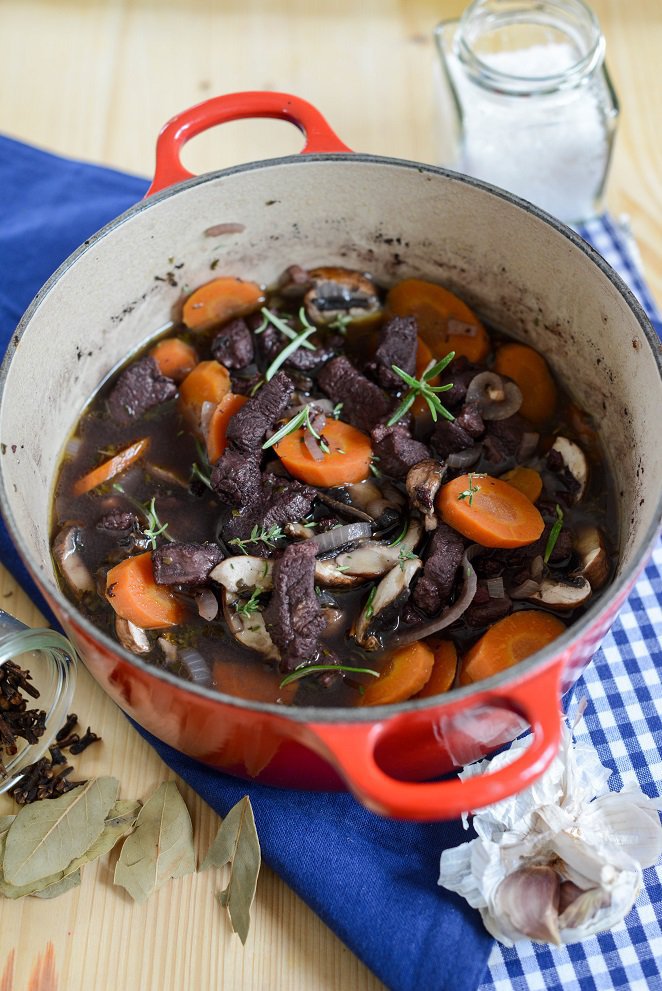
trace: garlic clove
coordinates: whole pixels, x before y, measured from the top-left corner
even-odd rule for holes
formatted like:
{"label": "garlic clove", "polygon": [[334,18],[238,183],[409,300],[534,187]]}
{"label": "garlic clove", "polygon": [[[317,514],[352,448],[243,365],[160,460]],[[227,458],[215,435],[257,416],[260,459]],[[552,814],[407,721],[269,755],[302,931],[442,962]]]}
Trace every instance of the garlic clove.
{"label": "garlic clove", "polygon": [[583,835],[602,838],[638,862],[642,868],[653,866],[662,857],[662,829],[657,811],[662,805],[662,800],[649,798],[638,790],[625,788],[621,793],[608,793],[595,799],[581,815],[580,824]]}
{"label": "garlic clove", "polygon": [[524,937],[541,942],[549,942],[557,945],[561,944],[558,922],[558,911],[560,895],[560,877],[552,867],[540,865],[524,867],[507,876],[498,888],[494,910],[497,917],[506,916],[512,927]]}

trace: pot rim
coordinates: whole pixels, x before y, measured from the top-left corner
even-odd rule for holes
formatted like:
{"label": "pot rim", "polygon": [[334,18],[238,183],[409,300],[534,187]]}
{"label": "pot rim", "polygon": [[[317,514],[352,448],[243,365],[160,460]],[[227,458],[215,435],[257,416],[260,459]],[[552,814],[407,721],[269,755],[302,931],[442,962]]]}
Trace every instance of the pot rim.
{"label": "pot rim", "polygon": [[[607,589],[580,619],[549,645],[515,666],[474,685],[455,688],[439,697],[371,707],[295,707],[249,700],[192,684],[166,671],[147,664],[97,628],[74,608],[55,582],[45,581],[37,561],[21,547],[21,535],[10,508],[3,477],[0,472],[0,508],[11,538],[33,579],[55,602],[65,617],[103,648],[144,673],[170,684],[174,688],[237,708],[277,716],[296,723],[375,723],[403,715],[462,701],[472,694],[486,695],[523,680],[533,672],[557,661],[569,647],[611,612],[614,600],[623,600],[648,559],[662,526],[662,489],[653,519],[646,532],[639,556]],[[37,292],[11,336],[12,354],[8,350],[0,367],[0,405],[4,394],[5,384],[14,351],[28,328],[34,314],[64,274],[88,251],[116,229],[142,212],[183,190],[237,174],[278,166],[305,165],[309,162],[344,162],[407,169],[430,174],[489,193],[530,215],[564,237],[587,256],[610,281],[627,303],[648,343],[662,381],[662,350],[656,333],[642,306],[624,281],[597,251],[573,230],[533,204],[505,190],[486,182],[442,167],[405,159],[351,152],[340,152],[285,156],[240,164],[191,178],[168,187],[137,203],[102,228],[71,253]]]}

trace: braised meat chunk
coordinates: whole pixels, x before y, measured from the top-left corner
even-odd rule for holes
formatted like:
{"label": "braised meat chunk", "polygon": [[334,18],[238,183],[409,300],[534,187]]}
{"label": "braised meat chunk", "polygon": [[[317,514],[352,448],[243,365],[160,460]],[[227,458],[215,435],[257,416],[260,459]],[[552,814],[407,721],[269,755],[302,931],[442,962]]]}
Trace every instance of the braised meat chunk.
{"label": "braised meat chunk", "polygon": [[381,333],[379,345],[375,353],[374,360],[366,367],[384,389],[401,391],[406,386],[403,380],[391,367],[395,365],[410,375],[414,375],[416,364],[417,338],[417,325],[414,317],[394,317],[386,324]]}
{"label": "braised meat chunk", "polygon": [[287,407],[295,386],[284,372],[279,371],[269,382],[265,383],[253,397],[231,418],[227,431],[227,441],[240,451],[248,452],[259,451],[267,433]]}
{"label": "braised meat chunk", "polygon": [[266,626],[281,655],[280,670],[291,671],[305,661],[314,662],[319,649],[319,637],[325,628],[326,623],[316,595],[314,582],[316,545],[304,541],[288,546],[274,564],[272,600],[265,612]]}
{"label": "braised meat chunk", "polygon": [[465,549],[464,542],[457,532],[445,524],[440,524],[434,533],[424,564],[423,574],[415,586],[413,594],[413,601],[421,610],[431,615],[437,612],[449,599]]}
{"label": "braised meat chunk", "polygon": [[203,544],[171,542],[156,548],[152,554],[152,562],[154,577],[157,584],[162,585],[180,584],[185,585],[201,585],[206,583],[210,572],[224,558],[220,548],[215,544]]}
{"label": "braised meat chunk", "polygon": [[173,380],[162,375],[154,358],[147,356],[132,364],[121,373],[107,400],[108,410],[112,418],[120,424],[127,424],[141,416],[150,409],[177,396],[177,386]]}
{"label": "braised meat chunk", "polygon": [[247,324],[243,318],[236,318],[224,326],[214,338],[211,345],[211,351],[215,360],[222,364],[228,369],[233,370],[242,369],[253,361],[254,353],[253,337]]}
{"label": "braised meat chunk", "polygon": [[343,418],[362,431],[369,433],[379,422],[387,417],[391,408],[391,402],[384,392],[356,369],[346,357],[340,356],[327,363],[318,376],[318,385],[336,403],[342,403]]}

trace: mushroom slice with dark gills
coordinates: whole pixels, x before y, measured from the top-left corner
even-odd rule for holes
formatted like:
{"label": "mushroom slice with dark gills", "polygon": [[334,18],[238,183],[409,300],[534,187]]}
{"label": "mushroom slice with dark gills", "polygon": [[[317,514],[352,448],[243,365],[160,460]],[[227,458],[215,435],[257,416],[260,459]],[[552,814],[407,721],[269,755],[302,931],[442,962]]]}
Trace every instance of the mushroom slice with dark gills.
{"label": "mushroom slice with dark gills", "polygon": [[422,565],[420,558],[414,557],[402,561],[392,568],[370,594],[352,630],[351,634],[360,646],[369,651],[376,650],[382,646],[380,632],[389,632],[394,628],[409,597],[409,587],[413,578]]}
{"label": "mushroom slice with dark gills", "polygon": [[354,322],[378,315],[382,308],[376,288],[371,279],[360,272],[340,267],[321,267],[308,271],[313,285],[305,294],[304,301],[307,316],[315,324],[331,324],[344,318]]}
{"label": "mushroom slice with dark gills", "polygon": [[588,463],[583,451],[576,443],[563,436],[557,436],[548,455],[548,463],[552,470],[556,470],[554,466],[559,457],[562,461],[562,469],[565,473],[570,495],[573,503],[580,502],[585,492],[588,481]]}
{"label": "mushroom slice with dark gills", "polygon": [[339,554],[335,561],[337,567],[348,576],[359,576],[365,579],[373,579],[384,575],[396,565],[406,562],[420,541],[423,533],[420,519],[412,518],[409,522],[407,530],[402,540],[394,544],[382,544],[376,541],[367,541],[354,550]]}
{"label": "mushroom slice with dark gills", "polygon": [[573,537],[573,546],[581,561],[581,565],[577,573],[587,579],[593,591],[599,590],[605,583],[609,575],[609,564],[603,535],[599,529],[592,525],[586,525],[579,528]]}
{"label": "mushroom slice with dark gills", "polygon": [[115,618],[115,631],[119,641],[125,649],[137,655],[150,653],[152,646],[145,630],[130,621],[118,616]]}
{"label": "mushroom slice with dark gills", "polygon": [[96,588],[94,580],[91,573],[82,557],[81,548],[84,538],[84,530],[78,523],[68,523],[63,526],[58,533],[53,543],[52,552],[59,571],[76,598],[80,598],[86,593],[94,593]]}
{"label": "mushroom slice with dark gills", "polygon": [[426,459],[410,469],[406,478],[406,489],[410,504],[415,509],[422,513],[424,518],[425,529],[429,531],[436,529],[438,521],[435,511],[435,499],[438,492],[446,470],[446,466],[443,462],[433,459]]}
{"label": "mushroom slice with dark gills", "polygon": [[563,579],[547,578],[543,580],[538,590],[527,597],[528,601],[542,605],[559,612],[569,612],[584,605],[591,597],[592,591],[590,583],[580,574]]}
{"label": "mushroom slice with dark gills", "polygon": [[242,555],[225,559],[211,572],[209,578],[222,585],[222,602],[224,617],[232,635],[240,644],[261,654],[268,660],[277,660],[281,656],[266,627],[259,599],[259,594],[272,590],[273,569],[272,562],[256,557]]}
{"label": "mushroom slice with dark gills", "polygon": [[518,412],[522,404],[523,398],[519,387],[513,382],[504,378],[492,371],[484,371],[476,375],[471,381],[467,390],[465,400],[466,404],[477,403],[482,419],[486,421],[505,419]]}

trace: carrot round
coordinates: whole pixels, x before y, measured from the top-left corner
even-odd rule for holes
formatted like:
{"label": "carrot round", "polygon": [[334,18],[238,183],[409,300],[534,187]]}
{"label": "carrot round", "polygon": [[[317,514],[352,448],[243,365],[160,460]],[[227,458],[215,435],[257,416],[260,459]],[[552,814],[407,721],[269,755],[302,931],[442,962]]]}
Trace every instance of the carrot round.
{"label": "carrot round", "polygon": [[209,462],[213,465],[225,451],[227,429],[231,418],[247,401],[247,397],[242,395],[229,392],[225,395],[212,414],[208,426],[206,442]]}
{"label": "carrot round", "polygon": [[537,351],[526,345],[515,343],[506,343],[498,349],[493,368],[496,373],[510,378],[516,382],[522,393],[523,401],[519,413],[536,425],[541,425],[551,418],[555,410],[557,402],[557,390],[546,361]]}
{"label": "carrot round", "polygon": [[467,685],[489,677],[514,665],[541,649],[562,634],[566,630],[564,624],[557,618],[548,613],[535,610],[527,610],[513,613],[494,624],[465,655],[462,662],[460,677],[460,685]]}
{"label": "carrot round", "polygon": [[192,330],[203,331],[228,320],[249,314],[259,308],[265,301],[265,295],[258,284],[233,277],[220,277],[198,288],[188,297],[183,308],[183,323]]}
{"label": "carrot round", "polygon": [[396,703],[410,698],[420,692],[431,676],[434,663],[434,655],[430,647],[420,641],[396,649],[392,652],[382,673],[379,678],[367,686],[360,702],[361,706],[369,706]]}
{"label": "carrot round", "polygon": [[437,506],[444,521],[470,540],[487,547],[510,548],[528,545],[540,537],[544,529],[544,521],[539,511],[522,492],[500,479],[471,473],[461,476],[442,486],[437,497]]}
{"label": "carrot round", "polygon": [[328,487],[363,481],[369,476],[372,453],[370,438],[349,424],[329,418],[321,432],[322,442],[330,449],[319,462],[312,456],[305,443],[305,432],[301,428],[287,435],[274,446],[274,450],[291,475],[299,481],[319,487]]}
{"label": "carrot round", "polygon": [[537,501],[542,493],[543,485],[542,479],[540,473],[530,467],[518,466],[502,475],[501,479],[520,491],[533,503]]}
{"label": "carrot round", "polygon": [[199,362],[196,366],[186,377],[179,386],[179,410],[195,430],[200,430],[200,421],[202,408],[204,403],[211,403],[216,407],[229,392],[231,387],[230,375],[225,367],[215,360]]}
{"label": "carrot round", "polygon": [[130,445],[80,478],[73,486],[73,495],[79,496],[108,481],[122,473],[144,455],[150,445],[150,440],[148,436],[139,440]]}
{"label": "carrot round", "polygon": [[198,357],[196,351],[191,345],[179,338],[169,338],[160,341],[151,349],[150,354],[156,362],[162,375],[170,378],[179,383],[191,372],[198,362]]}
{"label": "carrot round", "polygon": [[457,651],[453,642],[445,640],[440,642],[433,648],[434,662],[431,674],[427,682],[417,694],[416,698],[426,698],[445,693],[451,689],[454,683],[457,667]]}
{"label": "carrot round", "polygon": [[179,624],[184,616],[183,608],[170,591],[165,587],[156,584],[153,573],[151,551],[125,559],[108,571],[106,582],[106,597],[118,616],[127,620],[144,629],[155,629],[164,628]]}
{"label": "carrot round", "polygon": [[484,327],[472,310],[456,295],[438,285],[420,279],[407,279],[393,286],[388,293],[386,303],[388,311],[394,315],[416,317],[419,334],[437,359],[444,357],[451,350],[473,362],[482,362],[490,351],[490,340]]}

